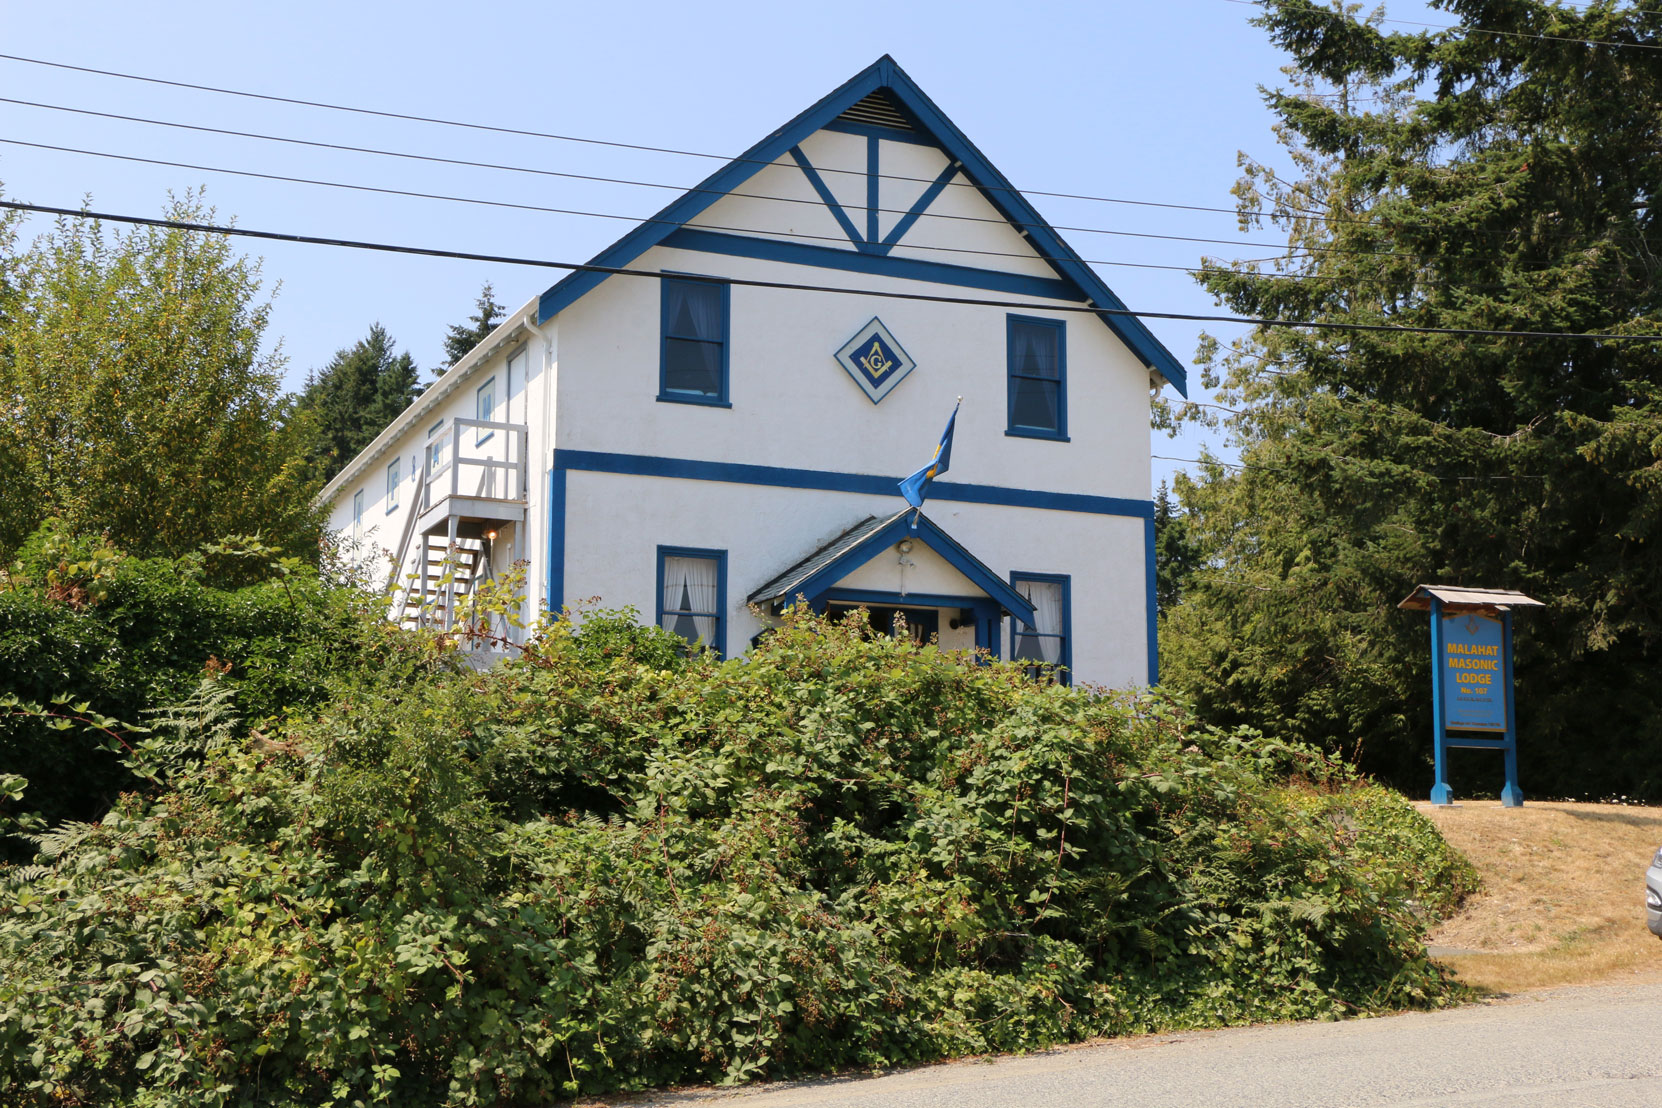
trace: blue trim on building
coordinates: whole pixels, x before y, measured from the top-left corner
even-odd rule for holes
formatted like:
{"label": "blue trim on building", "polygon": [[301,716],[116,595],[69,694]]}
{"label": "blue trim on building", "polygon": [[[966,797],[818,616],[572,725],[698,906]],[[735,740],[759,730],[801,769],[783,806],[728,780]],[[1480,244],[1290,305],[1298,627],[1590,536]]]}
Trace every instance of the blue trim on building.
{"label": "blue trim on building", "polygon": [[961,596],[890,592],[875,590],[833,588],[820,595],[820,610],[830,604],[878,605],[902,607],[971,609],[975,614],[975,648],[987,651],[994,659],[1000,656],[1003,620],[1003,608],[985,596]]}
{"label": "blue trim on building", "polygon": [[[556,449],[555,469],[827,491],[895,496],[899,477],[591,451]],[[1152,501],[1085,494],[1029,490],[977,484],[936,481],[929,488],[930,499],[1139,518],[1152,521],[1154,508]]]}
{"label": "blue trim on building", "polygon": [[[1072,662],[1071,576],[1066,574],[1017,571],[1012,571],[1009,578],[1012,588],[1022,581],[1060,584],[1062,589],[1062,626],[1059,636],[1063,642],[1060,661],[1061,671],[1057,676],[1059,683],[1071,686]],[[1015,640],[1020,633],[1012,624],[1012,658],[1015,653]]]}
{"label": "blue trim on building", "polygon": [[866,185],[867,213],[865,242],[869,245],[879,244],[879,215],[878,210],[880,203],[879,150],[881,141],[875,136],[867,136],[867,162]]}
{"label": "blue trim on building", "polygon": [[843,207],[824,180],[799,147],[793,146],[789,153],[822,201],[828,208],[851,243],[858,249],[864,251],[870,244],[863,238]]}
{"label": "blue trim on building", "polygon": [[903,594],[879,590],[832,588],[822,594],[828,602],[847,604],[891,604],[902,607],[967,608],[988,599],[981,596],[922,593],[911,593]]}
{"label": "blue trim on building", "polygon": [[[1086,299],[1098,307],[1123,310],[1125,305],[1004,177],[887,54],[710,176],[592,259],[592,264],[611,267],[626,266],[707,208],[872,92],[885,88],[904,113],[963,167],[964,174],[1005,218],[1026,232],[1037,250],[1076,292],[1066,299]],[[1101,315],[1097,316],[1148,366],[1164,376],[1186,397],[1186,369],[1136,317]],[[546,290],[539,303],[538,323],[545,322],[606,279],[604,273],[576,272]]]}
{"label": "blue trim on building", "polygon": [[[914,538],[928,546],[1002,608],[1026,620],[1032,619],[1033,606],[1012,587],[1000,579],[955,540],[926,517],[913,511],[896,514],[892,521],[814,572],[794,590],[819,611],[823,611],[826,597],[836,582],[867,563],[885,549],[904,539]],[[907,601],[896,592],[893,602],[903,606]]]}
{"label": "blue trim on building", "polygon": [[664,565],[666,556],[717,560],[717,606],[713,617],[716,621],[716,642],[706,644],[722,658],[727,658],[726,643],[728,629],[727,584],[728,552],[724,550],[684,547],[659,544],[657,548],[655,591],[655,626],[662,627],[665,610],[663,605]]}
{"label": "blue trim on building", "polygon": [[1159,684],[1158,605],[1158,591],[1155,524],[1152,515],[1144,520],[1145,595],[1147,634],[1146,650],[1147,654],[1148,683],[1151,687]]}
{"label": "blue trim on building", "polygon": [[959,163],[949,158],[949,164],[926,189],[896,224],[889,234],[884,237],[881,244],[886,252],[898,243],[958,173],[960,168]]}
{"label": "blue trim on building", "polygon": [[549,475],[549,507],[548,562],[546,605],[548,612],[557,616],[563,607],[566,512],[566,469],[556,463]]}
{"label": "blue trim on building", "polygon": [[[1011,313],[1006,315],[1007,371],[1007,423],[1006,434],[1010,436],[1070,441],[1067,429],[1067,337],[1065,321],[1051,318],[1029,316]],[[1053,429],[1016,424],[1015,414],[1018,379],[1050,380],[1030,374],[1018,374],[1015,363],[1015,328],[1019,325],[1042,327],[1056,330],[1057,378],[1057,426]]]}
{"label": "blue trim on building", "polygon": [[717,232],[696,228],[682,228],[667,236],[662,244],[666,247],[839,270],[989,291],[1065,300],[1079,300],[1078,291],[1060,280],[887,255],[855,252],[840,248]]}

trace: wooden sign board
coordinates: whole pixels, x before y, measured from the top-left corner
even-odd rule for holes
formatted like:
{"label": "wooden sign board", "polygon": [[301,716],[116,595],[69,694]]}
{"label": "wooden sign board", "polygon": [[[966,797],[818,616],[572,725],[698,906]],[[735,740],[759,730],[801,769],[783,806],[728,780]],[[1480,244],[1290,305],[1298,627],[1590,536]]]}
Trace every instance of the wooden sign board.
{"label": "wooden sign board", "polygon": [[1504,753],[1505,783],[1500,797],[1506,807],[1522,806],[1523,795],[1518,783],[1511,655],[1513,608],[1541,606],[1539,602],[1511,590],[1472,589],[1456,586],[1420,585],[1398,608],[1429,611],[1433,667],[1434,783],[1430,797],[1434,804],[1447,805],[1454,799],[1446,777],[1447,749],[1456,748],[1498,749]]}

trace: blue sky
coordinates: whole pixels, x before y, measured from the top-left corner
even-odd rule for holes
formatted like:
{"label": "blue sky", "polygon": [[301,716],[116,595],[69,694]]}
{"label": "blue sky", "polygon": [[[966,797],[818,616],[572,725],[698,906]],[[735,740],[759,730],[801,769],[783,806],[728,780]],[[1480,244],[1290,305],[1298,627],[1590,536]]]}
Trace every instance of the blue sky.
{"label": "blue sky", "polygon": [[[1240,151],[1281,164],[1257,86],[1282,82],[1283,59],[1247,21],[1255,9],[1229,0],[1014,4],[861,2],[836,5],[638,3],[356,4],[298,2],[276,5],[82,3],[74,8],[3,0],[3,53],[307,99],[726,155],[741,151],[882,54],[889,52],[1018,188],[1228,208]],[[158,215],[168,193],[206,184],[208,201],[245,227],[582,262],[625,232],[631,222],[391,197],[0,145],[0,182],[8,199]],[[445,326],[465,318],[485,279],[511,309],[553,282],[551,271],[383,255],[299,245],[249,243],[276,294],[270,337],[281,340],[291,387],[379,321],[426,371],[438,365]],[[689,187],[720,162],[438,127],[175,89],[0,60],[0,96],[250,131]],[[206,135],[0,103],[0,137],[168,160],[645,218],[675,192],[428,164]],[[1236,247],[1064,231],[1083,258],[1148,266],[1194,267],[1202,256],[1266,256],[1246,243],[1278,241],[1272,229],[1241,236],[1231,215],[1034,196],[1036,207],[1056,225],[1240,241]],[[1096,268],[1132,309],[1207,312],[1218,309],[1185,272],[1102,263]],[[1201,325],[1153,319],[1148,326],[1190,366]],[[1157,434],[1154,454],[1193,458],[1208,438],[1191,433],[1175,442]],[[1390,15],[1446,23],[1448,18],[1405,0]],[[1156,481],[1180,464],[1156,460]],[[1239,329],[1217,324],[1211,332],[1225,341]]]}

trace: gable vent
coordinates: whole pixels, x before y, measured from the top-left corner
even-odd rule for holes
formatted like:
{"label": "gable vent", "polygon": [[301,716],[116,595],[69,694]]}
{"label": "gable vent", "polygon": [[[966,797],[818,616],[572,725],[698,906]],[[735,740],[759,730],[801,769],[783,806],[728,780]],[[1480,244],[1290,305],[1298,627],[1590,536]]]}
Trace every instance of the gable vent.
{"label": "gable vent", "polygon": [[879,126],[911,132],[914,128],[885,92],[879,90],[871,93],[843,112],[837,119],[844,122]]}

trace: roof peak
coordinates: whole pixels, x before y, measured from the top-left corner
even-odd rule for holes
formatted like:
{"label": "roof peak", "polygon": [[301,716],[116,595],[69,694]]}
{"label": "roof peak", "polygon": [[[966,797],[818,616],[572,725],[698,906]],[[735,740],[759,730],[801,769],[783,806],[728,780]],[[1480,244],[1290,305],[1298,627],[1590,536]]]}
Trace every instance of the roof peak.
{"label": "roof peak", "polygon": [[[1052,269],[1090,307],[1124,313],[1125,304],[938,107],[887,52],[778,129],[729,162],[593,258],[589,264],[603,268],[623,268],[814,133],[858,107],[875,92],[884,91],[896,102],[909,129],[923,132],[958,164],[959,171],[994,209],[1021,232]],[[1097,315],[1141,362],[1186,394],[1186,368],[1134,315],[1104,313]],[[538,322],[545,322],[604,281],[607,274],[590,270],[573,273],[546,291],[541,298]],[[870,119],[860,121],[899,130],[892,122]]]}

